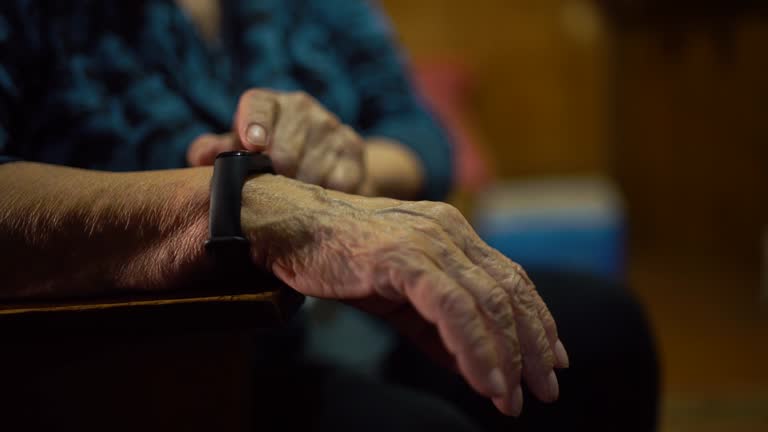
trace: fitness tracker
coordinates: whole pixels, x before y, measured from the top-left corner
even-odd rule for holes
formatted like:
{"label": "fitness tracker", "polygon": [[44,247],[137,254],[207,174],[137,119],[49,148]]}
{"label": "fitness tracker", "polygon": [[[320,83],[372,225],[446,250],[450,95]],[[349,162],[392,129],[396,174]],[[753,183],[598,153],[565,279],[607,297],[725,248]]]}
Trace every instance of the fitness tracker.
{"label": "fitness tracker", "polygon": [[278,315],[285,319],[298,310],[304,300],[304,296],[290,288],[271,273],[258,268],[252,261],[249,241],[243,234],[240,221],[242,188],[248,177],[259,174],[275,173],[270,158],[264,154],[241,151],[220,153],[215,160],[211,186],[209,216],[209,238],[205,243],[207,254],[211,257],[214,267],[214,271],[209,282],[215,284],[228,292],[279,292],[274,302]]}
{"label": "fitness tracker", "polygon": [[215,160],[211,187],[209,217],[209,238],[205,244],[207,252],[213,259],[217,265],[234,268],[245,264],[251,265],[249,250],[249,243],[242,233],[240,220],[242,188],[245,181],[248,177],[257,174],[274,173],[273,166],[269,157],[263,154],[243,151],[233,151],[219,154]]}

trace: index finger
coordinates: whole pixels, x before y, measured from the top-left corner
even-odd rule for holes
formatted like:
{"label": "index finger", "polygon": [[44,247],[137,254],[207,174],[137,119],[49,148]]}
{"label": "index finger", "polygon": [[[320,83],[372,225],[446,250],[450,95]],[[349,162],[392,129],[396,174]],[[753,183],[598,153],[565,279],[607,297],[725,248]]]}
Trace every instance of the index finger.
{"label": "index finger", "polygon": [[240,142],[244,149],[251,151],[264,151],[267,147],[278,117],[279,106],[276,95],[271,91],[260,89],[249,89],[240,98],[235,118],[235,128]]}

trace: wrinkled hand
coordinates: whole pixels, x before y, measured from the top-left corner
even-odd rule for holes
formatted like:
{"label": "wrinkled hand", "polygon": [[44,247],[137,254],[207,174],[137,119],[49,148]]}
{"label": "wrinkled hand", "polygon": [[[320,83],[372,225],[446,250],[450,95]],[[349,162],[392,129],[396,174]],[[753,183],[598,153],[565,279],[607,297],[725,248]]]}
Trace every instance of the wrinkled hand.
{"label": "wrinkled hand", "polygon": [[302,92],[287,93],[260,89],[251,89],[243,94],[239,102],[232,133],[223,135],[205,134],[197,138],[190,147],[187,154],[188,163],[192,166],[212,165],[217,153],[234,150],[264,151],[271,157],[277,173],[308,183],[346,192],[371,195],[371,185],[367,178],[364,155],[364,140],[351,128],[341,123],[338,118],[310,96]]}
{"label": "wrinkled hand", "polygon": [[[568,367],[568,356],[559,338],[553,318],[522,268],[482,242],[457,209],[446,204],[433,202],[412,202],[352,196],[274,177],[267,189],[273,198],[284,197],[276,207],[290,209],[286,212],[266,212],[249,206],[254,194],[245,183],[242,219],[244,231],[250,235],[254,244],[270,244],[269,250],[254,257],[293,288],[309,296],[343,300],[387,319],[426,350],[454,365],[476,391],[491,398],[501,412],[517,416],[522,408],[521,378],[525,381],[535,396],[543,401],[555,401],[560,391],[553,367]],[[291,192],[280,190],[286,182],[292,183]]]}

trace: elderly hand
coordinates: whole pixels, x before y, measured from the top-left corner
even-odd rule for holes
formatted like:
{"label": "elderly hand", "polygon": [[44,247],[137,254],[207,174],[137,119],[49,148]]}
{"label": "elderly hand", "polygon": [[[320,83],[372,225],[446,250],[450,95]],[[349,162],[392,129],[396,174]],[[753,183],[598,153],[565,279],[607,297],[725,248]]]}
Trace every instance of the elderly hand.
{"label": "elderly hand", "polygon": [[211,165],[219,152],[235,150],[264,151],[271,157],[277,173],[309,183],[341,191],[366,195],[373,194],[372,185],[367,176],[363,140],[354,130],[343,124],[312,97],[302,92],[289,93],[258,89],[251,89],[243,94],[239,102],[234,124],[234,133],[221,135],[207,134],[198,137],[189,148],[186,158],[191,166]]}
{"label": "elderly hand", "polygon": [[[568,366],[568,356],[558,337],[555,321],[522,268],[483,242],[456,209],[446,204],[433,202],[412,202],[347,195],[279,177],[260,177],[260,189],[246,182],[243,195],[242,226],[254,245],[271,245],[255,253],[253,258],[295,289],[309,296],[343,300],[387,319],[426,350],[450,361],[476,391],[492,399],[500,410],[509,415],[518,415],[522,408],[521,380],[525,381],[535,396],[543,401],[554,401],[560,392],[553,368]],[[254,204],[271,197],[276,206],[264,210]]]}

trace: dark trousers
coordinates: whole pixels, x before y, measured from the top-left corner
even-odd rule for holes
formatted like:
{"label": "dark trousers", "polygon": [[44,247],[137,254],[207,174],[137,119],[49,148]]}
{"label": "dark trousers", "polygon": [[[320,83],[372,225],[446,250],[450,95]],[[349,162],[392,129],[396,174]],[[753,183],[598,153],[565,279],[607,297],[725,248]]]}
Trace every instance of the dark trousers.
{"label": "dark trousers", "polygon": [[[556,319],[561,337],[569,352],[571,367],[558,372],[561,393],[558,402],[549,405],[538,402],[527,391],[523,415],[517,419],[506,417],[498,413],[490,401],[475,394],[460,377],[435,365],[415,347],[401,339],[386,362],[381,380],[343,372],[333,367],[307,364],[300,359],[261,369],[265,371],[258,379],[266,392],[256,391],[262,395],[257,410],[268,414],[276,426],[289,424],[300,429],[341,431],[366,430],[372,431],[409,430],[465,431],[474,430],[502,431],[653,431],[656,425],[658,397],[658,367],[653,341],[642,309],[626,290],[615,284],[583,275],[543,273],[533,272],[531,276]],[[284,346],[286,335],[274,335],[273,344]]]}

